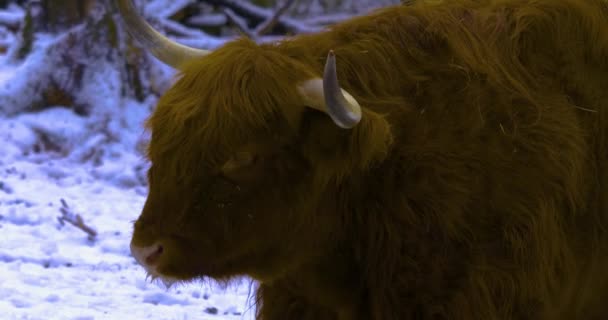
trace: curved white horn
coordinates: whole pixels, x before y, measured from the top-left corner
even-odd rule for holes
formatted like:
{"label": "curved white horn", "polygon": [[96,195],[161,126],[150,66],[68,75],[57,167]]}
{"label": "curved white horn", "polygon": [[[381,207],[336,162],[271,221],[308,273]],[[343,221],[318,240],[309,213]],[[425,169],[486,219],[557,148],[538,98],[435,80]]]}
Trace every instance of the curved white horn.
{"label": "curved white horn", "polygon": [[307,81],[300,85],[298,89],[303,96],[310,107],[325,112],[331,117],[335,124],[342,128],[349,129],[354,127],[360,122],[362,115],[361,107],[354,97],[345,90],[340,87],[337,76],[335,53],[331,50],[328,55],[325,66],[323,79],[312,79]]}
{"label": "curved white horn", "polygon": [[127,31],[158,59],[170,66],[177,68],[184,62],[210,53],[210,51],[193,48],[183,45],[171,40],[157,31],[138,14],[133,4],[132,0],[117,0],[117,6],[125,24]]}

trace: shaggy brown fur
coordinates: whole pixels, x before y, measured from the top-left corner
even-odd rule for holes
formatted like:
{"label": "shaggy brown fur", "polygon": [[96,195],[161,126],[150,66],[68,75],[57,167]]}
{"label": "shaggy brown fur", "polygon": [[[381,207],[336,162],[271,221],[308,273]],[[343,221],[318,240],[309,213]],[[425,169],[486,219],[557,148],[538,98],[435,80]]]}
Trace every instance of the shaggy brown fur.
{"label": "shaggy brown fur", "polygon": [[[150,120],[150,194],[134,231],[133,244],[148,245],[160,241],[164,249],[157,270],[162,276],[185,280],[204,277],[222,280],[245,274],[260,281],[258,320],[367,320],[448,319],[452,320],[569,319],[591,320],[608,319],[608,155],[608,3],[604,0],[419,0],[342,23],[321,34],[300,36],[277,44],[257,45],[246,39],[231,42],[207,56],[184,65],[179,81],[162,97]],[[329,49],[336,51],[340,84],[358,100],[363,108],[362,122],[352,130],[338,129],[327,115],[304,106],[295,86],[321,73]]]}

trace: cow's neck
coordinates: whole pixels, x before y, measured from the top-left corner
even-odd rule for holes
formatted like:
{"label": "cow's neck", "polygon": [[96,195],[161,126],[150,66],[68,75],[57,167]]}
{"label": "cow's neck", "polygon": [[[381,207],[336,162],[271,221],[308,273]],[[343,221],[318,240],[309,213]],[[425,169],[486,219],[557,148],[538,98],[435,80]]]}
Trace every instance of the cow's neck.
{"label": "cow's neck", "polygon": [[287,290],[291,291],[294,295],[303,297],[312,304],[331,309],[335,311],[339,320],[354,320],[359,319],[362,310],[358,310],[362,304],[365,285],[359,280],[362,279],[359,273],[358,267],[352,254],[349,250],[340,248],[340,249],[329,250],[324,256],[303,265],[292,273],[286,276],[283,283],[287,286]]}

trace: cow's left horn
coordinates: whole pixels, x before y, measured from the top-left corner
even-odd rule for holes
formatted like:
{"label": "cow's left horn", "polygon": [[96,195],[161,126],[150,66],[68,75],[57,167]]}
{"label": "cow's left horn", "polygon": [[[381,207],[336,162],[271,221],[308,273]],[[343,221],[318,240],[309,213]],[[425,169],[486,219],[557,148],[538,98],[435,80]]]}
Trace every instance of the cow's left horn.
{"label": "cow's left horn", "polygon": [[362,114],[360,106],[354,97],[345,90],[340,87],[337,76],[335,55],[333,51],[330,51],[327,58],[324,71],[323,79],[312,79],[305,82],[299,86],[299,90],[308,105],[313,108],[327,113],[331,117],[335,124],[342,128],[349,129],[354,127],[360,122]]}
{"label": "cow's left horn", "polygon": [[206,55],[211,51],[193,48],[183,45],[171,40],[157,31],[151,26],[137,13],[131,0],[116,0],[117,6],[125,24],[127,31],[158,59],[172,67],[177,68],[186,61]]}

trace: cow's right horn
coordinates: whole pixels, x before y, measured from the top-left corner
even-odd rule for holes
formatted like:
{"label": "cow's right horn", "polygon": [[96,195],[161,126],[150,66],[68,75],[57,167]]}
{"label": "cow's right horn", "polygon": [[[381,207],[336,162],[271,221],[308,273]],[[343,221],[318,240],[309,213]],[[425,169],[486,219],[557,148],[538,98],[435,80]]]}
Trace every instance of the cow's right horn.
{"label": "cow's right horn", "polygon": [[132,0],[116,0],[117,6],[125,24],[127,31],[158,59],[170,66],[177,68],[183,63],[189,60],[203,56],[211,52],[210,51],[193,48],[183,45],[171,40],[157,31],[138,14],[133,4]]}
{"label": "cow's right horn", "polygon": [[323,78],[318,78],[307,80],[298,87],[300,93],[306,102],[310,107],[324,112],[329,115],[336,125],[342,128],[347,129],[353,128],[361,121],[362,115],[362,111],[360,106],[356,99],[349,93],[340,87],[337,76],[335,56],[334,52],[330,51],[326,61]]}

